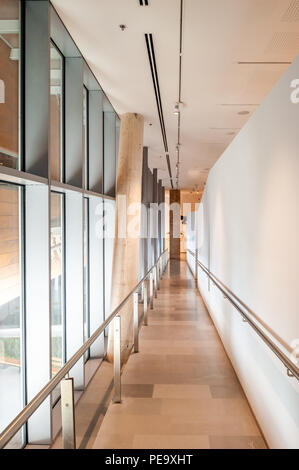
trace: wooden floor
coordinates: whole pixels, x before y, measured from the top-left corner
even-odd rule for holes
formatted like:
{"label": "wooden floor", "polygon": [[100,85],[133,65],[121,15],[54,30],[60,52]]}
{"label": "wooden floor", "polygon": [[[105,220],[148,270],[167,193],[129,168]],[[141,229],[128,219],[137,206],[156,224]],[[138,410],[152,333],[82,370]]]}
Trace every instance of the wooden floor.
{"label": "wooden floor", "polygon": [[121,404],[110,404],[94,443],[93,448],[112,448],[116,449],[133,448],[181,448],[265,448],[266,446],[234,371],[201,298],[195,287],[194,281],[185,262],[172,261],[168,268],[168,272],[164,277],[153,309],[149,315],[149,325],[140,330],[140,352],[131,356],[123,372],[122,381],[123,400]]}

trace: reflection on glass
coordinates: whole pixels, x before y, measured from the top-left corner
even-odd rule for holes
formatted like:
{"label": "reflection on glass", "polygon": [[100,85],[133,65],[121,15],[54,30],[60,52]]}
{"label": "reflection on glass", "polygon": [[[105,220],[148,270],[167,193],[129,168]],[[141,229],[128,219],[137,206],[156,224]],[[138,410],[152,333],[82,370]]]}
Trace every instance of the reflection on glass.
{"label": "reflection on glass", "polygon": [[63,261],[63,194],[51,193],[51,337],[52,355],[51,359],[52,369],[52,375],[54,375],[61,367],[64,361],[65,352],[64,329],[64,298],[63,294],[64,290]]}
{"label": "reflection on glass", "polygon": [[[21,304],[21,266],[20,249],[21,245],[20,232],[20,190],[17,186],[1,183],[0,188],[0,299],[0,412],[0,432],[4,429],[20,410],[23,404],[22,383],[23,372],[22,367],[22,327]],[[9,447],[20,446],[20,434],[10,442]]]}
{"label": "reflection on glass", "polygon": [[[84,198],[84,343],[89,337],[89,202],[87,198]],[[89,351],[85,355],[85,359],[87,360],[89,356]]]}
{"label": "reflection on glass", "polygon": [[0,19],[4,29],[6,24],[14,24],[8,33],[4,33],[0,32],[0,68],[1,72],[0,79],[0,165],[6,166],[15,169],[19,169],[19,151],[18,147],[19,137],[19,125],[18,121],[19,117],[19,90],[19,26],[18,22],[11,23],[11,20],[19,20],[19,0],[0,0]]}
{"label": "reflection on glass", "polygon": [[62,101],[63,77],[63,60],[61,55],[51,42],[50,53],[50,125],[49,148],[51,167],[51,177],[53,180],[60,181],[62,180],[62,123],[63,110]]}
{"label": "reflection on glass", "polygon": [[105,283],[104,281],[105,293],[105,320],[111,313],[110,309],[111,307],[110,303],[111,299],[112,275],[112,269],[113,253],[114,245],[115,223],[115,201],[111,200],[104,200],[105,229],[104,232],[104,250],[105,254],[104,271],[104,275]]}
{"label": "reflection on glass", "polygon": [[85,180],[84,185],[86,189],[89,189],[88,172],[88,91],[84,85],[83,90],[83,139],[84,165],[84,176]]}

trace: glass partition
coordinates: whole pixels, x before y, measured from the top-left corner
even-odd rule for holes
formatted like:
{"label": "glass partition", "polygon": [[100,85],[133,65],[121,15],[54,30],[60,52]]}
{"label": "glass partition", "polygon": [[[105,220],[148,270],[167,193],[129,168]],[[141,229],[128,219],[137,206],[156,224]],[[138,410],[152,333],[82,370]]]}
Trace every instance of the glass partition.
{"label": "glass partition", "polygon": [[63,142],[63,94],[63,57],[51,41],[50,48],[50,124],[49,147],[50,160],[51,174],[51,178],[56,181],[63,181],[63,160],[62,156]]}
{"label": "glass partition", "polygon": [[16,169],[20,167],[19,158],[19,59],[20,55],[19,48],[19,0],[0,0],[0,19],[1,23],[0,34],[0,68],[1,72],[0,79],[0,165]]}
{"label": "glass partition", "polygon": [[105,319],[109,316],[111,312],[111,299],[112,277],[113,257],[115,229],[115,200],[105,200],[104,203],[104,263],[104,275],[105,297]]}
{"label": "glass partition", "polygon": [[[21,269],[21,247],[22,243],[21,232],[21,188],[15,185],[0,183],[0,307],[0,421],[0,433],[21,410],[23,403],[23,357],[22,353],[23,343],[22,298]],[[20,443],[21,437],[20,432],[10,444],[14,446]]]}
{"label": "glass partition", "polygon": [[52,192],[51,195],[51,346],[52,350],[51,353],[52,375],[54,375],[61,367],[65,361],[65,338],[64,317],[65,319],[64,308],[64,195]]}
{"label": "glass partition", "polygon": [[[115,189],[117,153],[119,134],[119,123],[113,108],[103,93],[100,85],[53,7],[46,1],[0,0],[0,433],[15,416],[61,368],[65,362],[99,326],[110,312],[110,302],[113,250],[115,201],[108,199],[103,202],[102,192],[114,197]],[[11,440],[9,447],[22,447],[25,443],[50,442],[55,434],[55,413],[59,409],[60,385],[27,422],[26,433],[22,430]],[[91,347],[84,358],[97,359],[104,357],[104,334]],[[76,386],[84,389],[84,365],[83,358],[72,371]],[[24,14],[24,26],[20,35],[20,13]],[[103,205],[105,205],[105,228],[103,220]],[[90,360],[86,370],[96,362]]]}

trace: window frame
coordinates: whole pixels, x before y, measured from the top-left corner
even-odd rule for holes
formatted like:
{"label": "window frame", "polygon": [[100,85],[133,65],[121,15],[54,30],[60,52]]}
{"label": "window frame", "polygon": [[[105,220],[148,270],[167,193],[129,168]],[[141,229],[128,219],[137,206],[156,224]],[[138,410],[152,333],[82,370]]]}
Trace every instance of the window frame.
{"label": "window frame", "polygon": [[[51,36],[49,41],[50,55],[51,53],[51,47],[53,47],[59,55],[61,59],[61,64],[62,68],[61,73],[61,97],[60,120],[60,168],[59,172],[60,176],[60,182],[65,183],[65,119],[66,115],[65,110],[65,56],[55,42]],[[52,181],[51,168],[51,161],[49,161],[49,177]],[[49,97],[52,95],[49,89]],[[51,62],[49,67],[51,73]],[[51,83],[49,83],[49,88],[51,88]],[[50,151],[49,153],[49,160],[50,158]],[[49,148],[50,146],[50,140],[49,142]],[[57,181],[54,178],[53,181]],[[49,60],[51,60],[51,56]],[[50,114],[50,107],[49,112]]]}
{"label": "window frame", "polygon": [[[90,338],[90,225],[89,202],[89,198],[83,197],[83,224],[84,228],[83,245],[83,253],[86,247],[86,270],[83,262],[83,270],[84,274],[83,289],[85,296],[83,304],[84,311],[83,312],[83,325],[86,319],[86,332],[84,329],[84,337],[85,335],[84,342]],[[85,364],[90,358],[90,350],[89,348],[85,355]],[[86,226],[86,231],[84,230]]]}
{"label": "window frame", "polygon": [[[66,349],[67,345],[66,338],[66,299],[65,274],[66,264],[65,266],[66,239],[65,235],[66,231],[65,201],[65,193],[50,189],[50,207],[49,228],[51,234],[51,198],[52,194],[60,195],[61,199],[60,203],[61,209],[61,226],[62,240],[61,244],[62,248],[62,255],[61,260],[62,264],[61,275],[61,289],[62,297],[61,308],[62,322],[61,320],[62,328],[62,366],[66,363]],[[52,327],[52,304],[51,273],[49,282],[50,286],[51,309],[50,328],[50,334],[52,339],[51,329]],[[51,345],[50,359],[52,364],[52,349]],[[51,251],[51,237],[50,239],[50,253]],[[51,272],[52,261],[50,263],[50,270]],[[58,400],[57,399],[53,405],[54,407]],[[51,370],[53,369],[51,364]]]}
{"label": "window frame", "polygon": [[[10,182],[0,179],[0,191],[2,185],[11,186],[17,188],[18,194],[18,242],[19,264],[18,272],[20,281],[19,283],[20,295],[19,309],[20,349],[20,366],[21,370],[20,385],[19,384],[21,397],[20,404],[23,408],[27,403],[27,395],[26,391],[27,387],[26,372],[26,327],[25,304],[25,228],[25,189],[24,185],[18,183]],[[21,444],[22,446],[26,445],[27,439],[27,425],[24,425],[20,430]],[[19,434],[17,433],[14,437],[15,437]]]}

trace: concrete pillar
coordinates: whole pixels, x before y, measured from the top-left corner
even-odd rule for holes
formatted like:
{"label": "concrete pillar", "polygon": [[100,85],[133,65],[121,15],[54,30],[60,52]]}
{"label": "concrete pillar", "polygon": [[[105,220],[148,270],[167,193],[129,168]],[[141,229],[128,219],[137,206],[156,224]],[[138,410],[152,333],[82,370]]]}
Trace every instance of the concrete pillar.
{"label": "concrete pillar", "polygon": [[180,203],[180,190],[169,190],[170,196],[170,213],[169,226],[170,230],[169,249],[170,259],[180,259],[180,237],[178,236],[180,233],[180,209],[179,211]]}
{"label": "concrete pillar", "polygon": [[[121,118],[119,150],[116,196],[115,233],[112,275],[111,302],[111,311],[116,308],[134,287],[138,281],[139,247],[140,225],[140,214],[143,148],[143,135],[144,121],[143,116],[132,113],[126,113]],[[126,361],[133,342],[133,296],[120,312],[121,320],[121,358],[122,362]],[[108,342],[108,360],[113,360],[113,325],[110,324]],[[123,197],[126,197],[127,214],[124,220]],[[122,233],[125,226],[127,233]],[[128,212],[130,206],[132,210]],[[134,227],[134,233],[131,232]]]}

